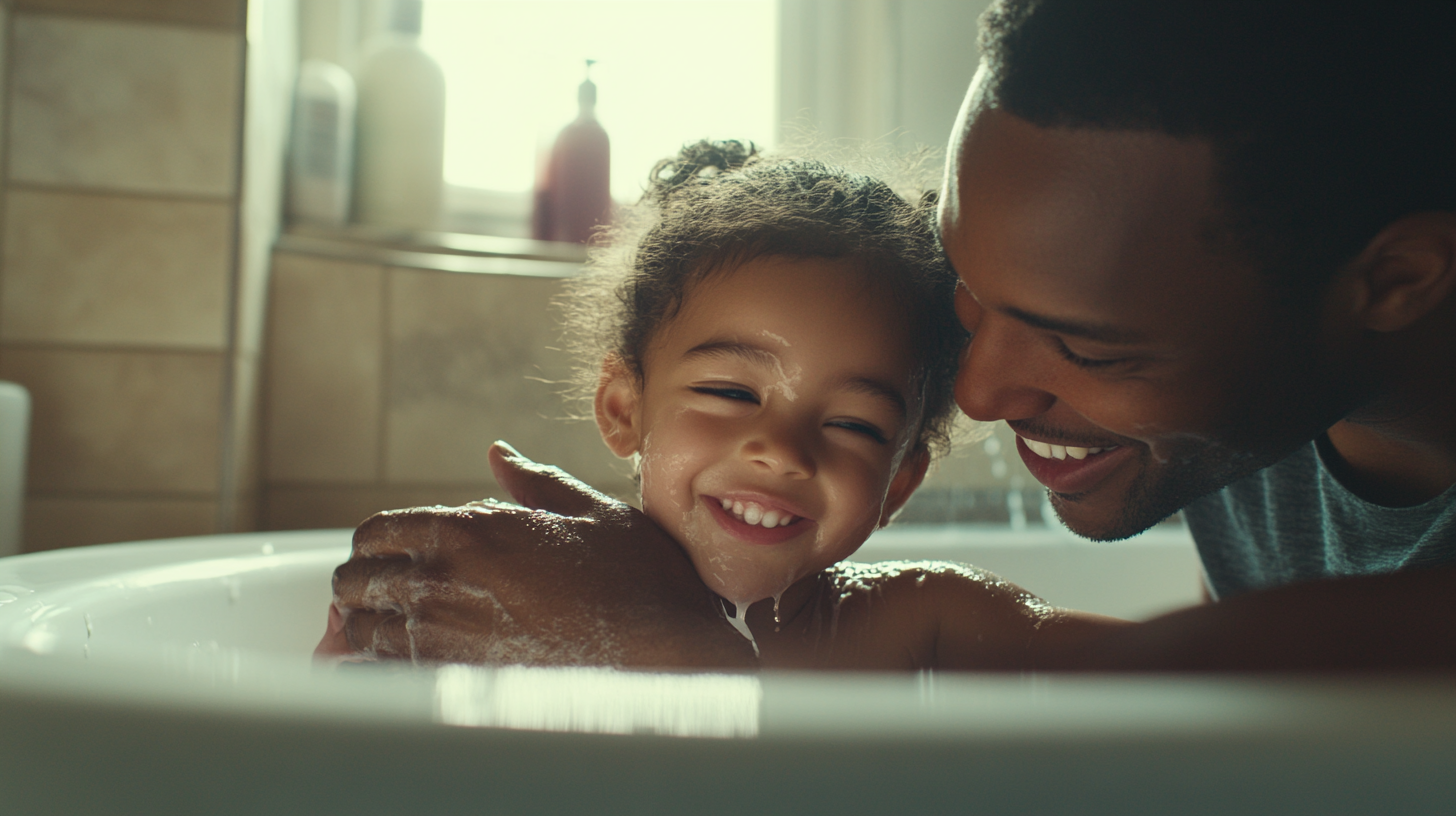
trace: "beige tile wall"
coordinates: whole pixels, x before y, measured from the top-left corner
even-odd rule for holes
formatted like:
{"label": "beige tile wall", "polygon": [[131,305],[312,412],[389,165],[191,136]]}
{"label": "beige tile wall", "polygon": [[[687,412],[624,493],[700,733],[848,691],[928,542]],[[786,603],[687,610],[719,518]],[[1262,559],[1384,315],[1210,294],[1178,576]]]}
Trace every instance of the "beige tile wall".
{"label": "beige tile wall", "polygon": [[217,513],[217,501],[210,499],[113,497],[109,496],[42,496],[31,498],[27,504],[23,533],[27,552],[75,546],[79,544],[151,539],[211,533]]}
{"label": "beige tile wall", "polygon": [[266,471],[264,525],[271,529],[352,526],[378,510],[425,504],[455,504],[500,493],[486,464],[486,450],[495,439],[504,438],[535,459],[560,465],[603,490],[625,496],[633,492],[629,471],[604,448],[592,424],[562,420],[568,410],[555,383],[566,376],[569,361],[557,350],[557,330],[548,302],[560,292],[560,279],[393,268],[280,253],[275,255],[266,361]]}
{"label": "beige tile wall", "polygon": [[7,193],[3,261],[4,277],[0,292],[0,339],[27,342],[180,347],[220,350],[226,346],[226,314],[235,211],[227,200],[185,200],[12,187]]}
{"label": "beige tile wall", "polygon": [[226,197],[234,193],[240,108],[242,39],[237,32],[66,16],[56,17],[20,13],[13,18],[11,95],[10,180],[144,192]]}
{"label": "beige tile wall", "polygon": [[383,268],[304,256],[278,254],[272,273],[266,377],[267,397],[266,474],[270,483],[376,484],[382,480],[380,435],[384,354]]}
{"label": "beige tile wall", "polygon": [[31,392],[34,420],[32,429],[28,481],[33,494],[84,493],[179,494],[191,497],[210,496],[217,491],[217,444],[222,384],[221,354],[89,349],[6,349],[0,350],[0,377],[24,384]]}
{"label": "beige tile wall", "polygon": [[[243,0],[15,0],[7,10],[3,223],[0,223],[0,375],[32,390],[34,411],[25,522],[26,550],[181,534],[204,534],[253,523],[257,440],[238,440],[250,431],[260,355],[256,339],[244,349],[239,338],[255,337],[239,319],[261,322],[261,309],[244,302],[249,291],[259,301],[266,262],[250,279],[239,265],[239,241],[271,242],[268,203],[245,208],[240,179],[245,160],[266,183],[253,182],[253,198],[275,202],[279,157],[255,161],[256,145],[242,145],[246,3]],[[274,64],[290,45],[273,28],[252,45]],[[255,7],[293,11],[291,0],[254,0]],[[287,94],[275,92],[264,104],[287,111]]]}
{"label": "beige tile wall", "polygon": [[507,439],[526,455],[561,466],[606,491],[630,489],[591,423],[566,421],[568,410],[560,395],[571,361],[558,350],[559,329],[549,302],[561,292],[559,279],[496,275],[459,275],[419,270],[392,270],[389,280],[389,376],[386,386],[385,477],[393,483],[493,483],[485,454],[494,439]]}
{"label": "beige tile wall", "polygon": [[[486,496],[503,497],[488,468],[486,453],[492,441],[503,438],[534,459],[562,467],[603,491],[631,500],[636,494],[629,467],[606,451],[592,423],[563,419],[577,408],[560,395],[571,363],[561,351],[552,300],[562,291],[560,279],[500,274],[463,274],[433,270],[396,268],[282,252],[274,255],[266,358],[264,527],[270,529],[353,526],[379,510],[429,504],[458,504]],[[1025,501],[1036,504],[1035,489],[1003,428],[993,440],[979,439],[940,463],[922,490],[928,502],[917,517],[935,522],[937,513],[962,520],[969,511],[1006,521],[1006,491],[1030,490]],[[968,495],[995,507],[964,507]],[[941,512],[937,503],[960,503]]]}

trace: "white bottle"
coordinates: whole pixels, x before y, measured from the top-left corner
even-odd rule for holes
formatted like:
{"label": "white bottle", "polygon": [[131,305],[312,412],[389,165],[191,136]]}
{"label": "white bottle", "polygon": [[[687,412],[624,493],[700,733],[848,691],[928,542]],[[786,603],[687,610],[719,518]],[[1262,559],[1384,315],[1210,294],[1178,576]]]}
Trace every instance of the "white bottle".
{"label": "white bottle", "polygon": [[356,98],[354,82],[343,68],[323,60],[307,60],[300,67],[294,106],[289,183],[289,212],[295,220],[335,225],[347,224],[351,201]]}
{"label": "white bottle", "polygon": [[443,172],[445,97],[444,75],[438,63],[418,46],[421,6],[419,0],[395,0],[391,31],[375,42],[363,59],[358,78],[358,98],[354,218],[361,223],[416,230],[430,230],[438,228],[443,197]]}

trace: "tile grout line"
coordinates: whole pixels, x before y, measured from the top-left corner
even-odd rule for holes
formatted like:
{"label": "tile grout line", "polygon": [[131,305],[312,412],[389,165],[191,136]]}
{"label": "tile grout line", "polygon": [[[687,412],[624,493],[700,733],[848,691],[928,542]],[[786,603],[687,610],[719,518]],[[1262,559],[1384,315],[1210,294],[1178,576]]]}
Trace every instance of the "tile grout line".
{"label": "tile grout line", "polygon": [[132,345],[116,342],[90,343],[83,341],[52,341],[6,338],[0,341],[0,347],[13,351],[51,353],[110,354],[130,354],[200,356],[227,355],[228,351],[226,347],[170,346],[162,345]]}
{"label": "tile grout line", "polygon": [[380,300],[379,372],[378,412],[376,440],[377,447],[374,480],[377,486],[388,486],[388,416],[393,368],[393,344],[392,307],[394,269],[389,267],[378,267],[380,274],[379,292]]}
{"label": "tile grout line", "polygon": [[235,532],[238,528],[239,446],[245,442],[238,439],[238,417],[239,373],[241,361],[241,312],[245,291],[242,253],[243,249],[245,176],[244,170],[247,148],[249,48],[245,18],[242,30],[233,32],[233,39],[242,39],[238,58],[236,119],[234,124],[233,189],[229,201],[232,208],[232,230],[228,271],[228,308],[224,315],[226,337],[219,409],[218,480],[216,532]]}
{"label": "tile grout line", "polygon": [[[7,187],[16,191],[55,195],[81,195],[108,198],[143,199],[161,202],[228,205],[232,202],[233,196],[174,191],[168,192],[122,187],[103,187],[87,185],[56,183],[27,180],[8,180]],[[7,140],[7,155],[9,151],[9,140]]]}
{"label": "tile grout line", "polygon": [[262,299],[262,319],[263,323],[257,361],[258,373],[255,383],[257,402],[257,444],[255,448],[255,460],[257,484],[256,494],[255,523],[259,530],[270,529],[268,504],[271,486],[269,475],[271,471],[271,447],[269,443],[272,432],[272,381],[273,377],[269,354],[273,348],[274,314],[272,303],[276,252],[270,249],[267,262],[267,278]]}
{"label": "tile grout line", "polygon": [[56,9],[33,6],[24,2],[9,3],[12,15],[18,14],[33,18],[48,18],[60,20],[87,21],[149,27],[156,27],[186,31],[222,34],[243,34],[246,30],[246,6],[239,25],[230,25],[219,23],[207,23],[179,20],[100,13],[93,11]]}

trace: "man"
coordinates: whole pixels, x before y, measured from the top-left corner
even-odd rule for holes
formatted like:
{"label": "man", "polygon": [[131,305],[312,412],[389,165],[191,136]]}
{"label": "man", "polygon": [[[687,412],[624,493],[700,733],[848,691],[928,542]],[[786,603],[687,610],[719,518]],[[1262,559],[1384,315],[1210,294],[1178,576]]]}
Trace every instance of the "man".
{"label": "man", "polygon": [[[1011,0],[983,19],[983,61],[952,137],[941,223],[946,253],[962,279],[957,311],[974,336],[959,374],[958,403],[973,418],[1009,422],[1019,451],[1069,527],[1096,540],[1130,536],[1184,508],[1218,601],[1038,656],[1036,668],[1162,669],[1322,669],[1456,666],[1456,199],[1456,72],[1449,57],[1456,5],[1438,1],[1367,9],[1339,4],[1108,2]],[[350,643],[423,659],[469,659],[481,612],[460,599],[498,583],[538,594],[543,616],[568,638],[604,615],[643,646],[640,664],[725,665],[734,660],[694,581],[680,570],[645,566],[680,561],[662,535],[621,506],[564,485],[563,478],[497,449],[492,458],[500,480],[523,504],[554,513],[493,508],[464,512],[417,511],[367,522],[335,584]],[[542,576],[531,564],[564,545],[577,569]],[[627,620],[650,606],[650,620]]]}

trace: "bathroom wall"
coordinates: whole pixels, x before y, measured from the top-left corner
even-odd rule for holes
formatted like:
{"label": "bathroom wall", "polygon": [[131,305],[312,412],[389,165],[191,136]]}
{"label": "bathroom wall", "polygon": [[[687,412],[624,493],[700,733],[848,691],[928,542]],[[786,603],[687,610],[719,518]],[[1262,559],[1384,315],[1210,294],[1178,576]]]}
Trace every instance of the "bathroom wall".
{"label": "bathroom wall", "polygon": [[[503,497],[490,472],[485,455],[492,441],[504,438],[533,459],[558,465],[602,491],[630,501],[636,497],[630,470],[604,447],[592,422],[568,419],[590,408],[562,398],[572,361],[561,351],[553,302],[574,265],[500,258],[439,257],[416,253],[378,253],[416,262],[414,267],[356,260],[343,246],[287,235],[275,253],[268,310],[265,377],[263,529],[351,527],[379,510],[430,504],[458,504],[488,496]],[[972,442],[941,463],[904,514],[904,520],[923,523],[980,522],[1023,524],[1041,521],[1040,495],[1004,436]]]}
{"label": "bathroom wall", "polygon": [[[0,234],[0,376],[30,388],[34,407],[25,525],[26,550],[141,538],[216,532],[250,526],[257,479],[246,451],[256,446],[256,387],[264,281],[276,217],[277,185],[292,63],[292,4],[283,0],[16,0],[6,5],[3,188]],[[245,71],[258,87],[283,85],[280,98],[245,93]]]}
{"label": "bathroom wall", "polygon": [[492,441],[505,438],[529,457],[559,465],[602,490],[627,498],[633,491],[630,470],[605,449],[592,423],[565,419],[575,408],[559,396],[571,363],[557,346],[556,324],[549,305],[575,267],[569,264],[495,258],[453,258],[455,264],[490,266],[490,271],[464,272],[371,263],[292,251],[285,245],[274,256],[266,356],[264,529],[351,527],[378,510],[436,503],[455,504],[499,494],[485,457]]}

